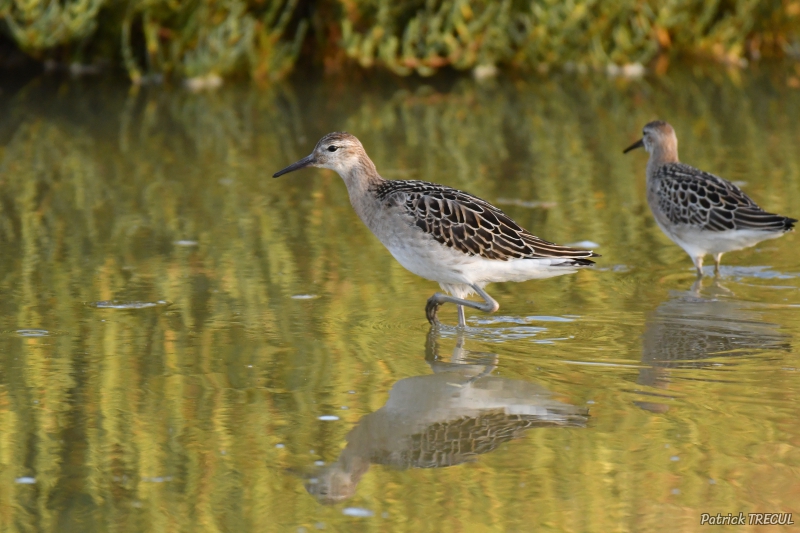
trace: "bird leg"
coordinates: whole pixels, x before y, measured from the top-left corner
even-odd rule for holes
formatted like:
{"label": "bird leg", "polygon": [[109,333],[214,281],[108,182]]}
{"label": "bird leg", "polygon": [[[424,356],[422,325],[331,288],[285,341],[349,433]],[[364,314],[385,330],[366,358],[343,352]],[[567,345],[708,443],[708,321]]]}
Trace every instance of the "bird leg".
{"label": "bird leg", "polygon": [[[437,313],[440,306],[445,303],[453,303],[459,306],[464,306],[490,313],[497,311],[499,308],[499,304],[481,288],[476,285],[469,285],[475,292],[484,299],[484,303],[475,302],[470,300],[459,298],[438,292],[429,298],[426,305],[426,316],[430,324],[434,324],[438,323]],[[461,322],[461,315],[459,319],[461,327],[466,324]]]}
{"label": "bird leg", "polygon": [[703,276],[703,270],[702,272],[703,265],[703,261],[704,257],[703,256],[699,256],[695,258],[694,259],[694,263],[696,267],[697,271],[697,276],[700,278],[704,277]]}
{"label": "bird leg", "polygon": [[714,255],[715,263],[715,276],[719,276],[720,272],[720,265],[722,254],[723,253],[719,253]]}
{"label": "bird leg", "polygon": [[460,305],[457,305],[459,327],[466,327],[464,306]]}

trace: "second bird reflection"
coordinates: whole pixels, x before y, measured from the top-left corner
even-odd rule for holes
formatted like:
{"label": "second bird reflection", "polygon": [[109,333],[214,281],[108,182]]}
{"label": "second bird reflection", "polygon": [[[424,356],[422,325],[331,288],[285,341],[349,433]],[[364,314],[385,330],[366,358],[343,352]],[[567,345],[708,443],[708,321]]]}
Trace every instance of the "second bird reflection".
{"label": "second bird reflection", "polygon": [[363,417],[347,435],[347,445],[337,460],[320,471],[306,485],[308,492],[324,503],[340,502],[354,496],[360,480],[373,464],[387,465],[400,469],[449,467],[474,460],[477,456],[491,452],[503,443],[521,437],[526,430],[545,427],[584,427],[589,417],[588,410],[553,399],[553,393],[539,385],[525,381],[492,376],[498,360],[497,354],[477,353],[464,349],[464,336],[459,334],[449,362],[441,360],[437,353],[437,334],[432,330],[426,344],[426,359],[434,374],[401,379],[392,387],[386,404],[378,410]]}
{"label": "second bird reflection", "polygon": [[[779,331],[779,325],[762,320],[761,314],[751,308],[754,304],[733,299],[730,291],[717,282],[704,291],[701,281],[696,281],[688,291],[676,291],[647,318],[643,338],[642,366],[637,380],[638,384],[667,390],[671,380],[670,371],[676,369],[698,369],[715,365],[716,358],[753,356],[768,351],[791,351],[790,336]],[[655,412],[666,412],[669,408],[668,404],[651,401],[635,402],[641,408]],[[646,394],[656,397],[663,395],[650,392]],[[665,399],[673,399],[665,394]],[[720,379],[717,374],[713,379]]]}

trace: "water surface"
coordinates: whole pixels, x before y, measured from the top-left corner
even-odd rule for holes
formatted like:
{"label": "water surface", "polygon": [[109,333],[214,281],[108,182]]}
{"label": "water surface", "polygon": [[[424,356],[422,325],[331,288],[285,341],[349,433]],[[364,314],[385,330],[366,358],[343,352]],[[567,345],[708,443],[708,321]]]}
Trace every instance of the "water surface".
{"label": "water surface", "polygon": [[[260,91],[243,85],[201,95],[169,88],[131,89],[103,82],[41,78],[0,102],[0,529],[4,531],[627,531],[695,531],[702,513],[791,512],[800,524],[800,433],[796,409],[800,388],[800,252],[796,233],[724,257],[722,279],[696,284],[690,259],[655,226],[644,196],[645,152],[620,153],[654,117],[669,120],[678,132],[682,160],[739,182],[765,208],[797,217],[800,213],[800,91],[785,87],[780,66],[742,71],[677,69],[665,78],[633,80],[567,76],[493,81],[302,80]],[[468,312],[468,331],[428,331],[423,303],[438,287],[403,270],[353,214],[342,181],[329,171],[305,170],[274,181],[270,174],[307,154],[321,134],[344,129],[359,136],[384,177],[431,180],[467,190],[496,203],[535,234],[560,243],[595,242],[601,255],[596,268],[556,279],[488,286],[502,308],[493,316]],[[453,325],[456,312],[445,306],[439,317]]]}

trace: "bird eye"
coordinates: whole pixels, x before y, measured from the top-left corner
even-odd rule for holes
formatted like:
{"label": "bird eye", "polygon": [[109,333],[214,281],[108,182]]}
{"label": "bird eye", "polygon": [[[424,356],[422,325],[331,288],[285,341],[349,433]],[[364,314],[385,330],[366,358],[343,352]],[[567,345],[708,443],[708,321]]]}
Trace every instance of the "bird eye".
{"label": "bird eye", "polygon": [[330,145],[327,149],[330,152],[334,152],[339,148],[336,146]]}

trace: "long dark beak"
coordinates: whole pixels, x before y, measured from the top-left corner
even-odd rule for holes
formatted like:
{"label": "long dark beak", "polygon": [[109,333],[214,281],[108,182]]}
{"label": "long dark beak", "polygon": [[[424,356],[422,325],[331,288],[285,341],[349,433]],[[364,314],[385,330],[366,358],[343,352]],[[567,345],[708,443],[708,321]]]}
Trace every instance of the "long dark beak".
{"label": "long dark beak", "polygon": [[277,172],[273,174],[273,178],[277,178],[283,175],[294,171],[314,164],[315,160],[312,153],[312,155],[307,156],[300,160]]}
{"label": "long dark beak", "polygon": [[642,138],[631,145],[623,151],[623,154],[628,153],[628,152],[633,150],[644,146],[644,143]]}

